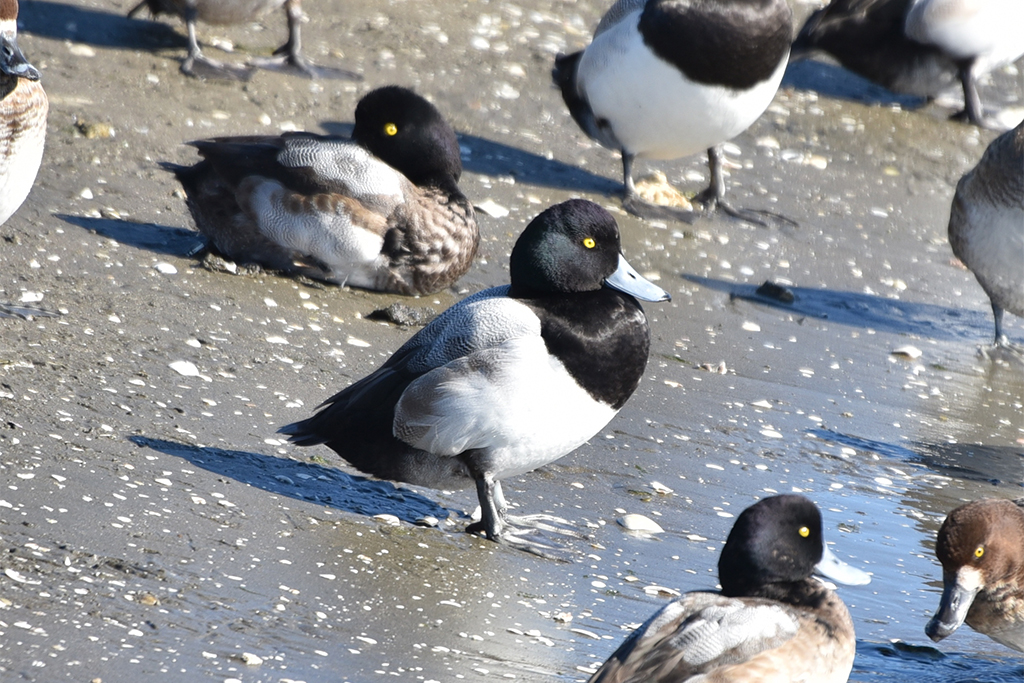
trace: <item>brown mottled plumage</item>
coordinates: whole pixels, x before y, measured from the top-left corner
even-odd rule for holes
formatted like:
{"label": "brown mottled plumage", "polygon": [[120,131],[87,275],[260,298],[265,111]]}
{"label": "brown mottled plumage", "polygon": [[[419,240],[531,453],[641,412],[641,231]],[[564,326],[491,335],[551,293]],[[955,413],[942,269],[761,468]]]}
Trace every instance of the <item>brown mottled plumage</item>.
{"label": "brown mottled plumage", "polygon": [[16,22],[18,11],[18,0],[0,0],[0,40],[3,48],[0,52],[0,143],[0,224],[4,223],[24,202],[34,182],[41,160],[44,147],[48,101],[40,81],[40,74],[25,58],[18,46]]}
{"label": "brown mottled plumage", "polygon": [[218,252],[239,263],[255,263],[277,270],[341,284],[408,295],[431,293],[450,286],[469,269],[478,246],[479,234],[472,206],[456,185],[462,171],[456,134],[433,106],[410,90],[391,86],[368,93],[358,104],[352,140],[297,132],[280,136],[219,138],[193,142],[205,160],[191,167],[168,165],[186,189],[188,205],[197,226]]}

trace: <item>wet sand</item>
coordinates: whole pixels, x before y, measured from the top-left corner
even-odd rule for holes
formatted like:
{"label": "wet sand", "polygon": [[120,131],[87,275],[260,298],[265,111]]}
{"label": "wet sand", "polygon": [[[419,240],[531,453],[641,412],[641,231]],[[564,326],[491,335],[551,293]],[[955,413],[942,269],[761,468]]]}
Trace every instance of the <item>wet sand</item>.
{"label": "wet sand", "polygon": [[[375,368],[413,332],[364,317],[394,301],[439,311],[471,292],[507,281],[507,256],[521,228],[544,207],[576,195],[618,208],[619,160],[580,134],[548,79],[554,53],[584,46],[606,3],[317,0],[306,3],[305,50],[313,62],[359,71],[363,82],[307,80],[261,71],[248,83],[194,82],[178,74],[185,34],[178,22],[123,19],[132,3],[26,0],[22,7],[20,46],[42,72],[51,103],[46,157],[29,201],[0,230],[0,301],[28,301],[63,314],[29,321],[0,319],[0,540],[0,678],[29,681],[322,681],[581,680],[673,592],[714,587],[718,552],[737,512],[770,492],[803,491],[818,503],[837,553],[875,576],[871,586],[839,589],[855,620],[859,643],[853,681],[1016,681],[1022,676],[1021,657],[964,628],[936,648],[922,630],[939,601],[941,573],[931,548],[944,513],[967,498],[1020,496],[1024,469],[1024,367],[978,356],[993,332],[988,302],[972,275],[955,264],[944,233],[953,188],[996,134],[947,121],[950,101],[912,109],[834,69],[805,64],[792,70],[769,112],[734,142],[730,189],[736,205],[775,210],[798,221],[798,228],[758,228],[723,217],[659,226],[617,212],[627,258],[674,295],[672,304],[647,305],[654,345],[645,381],[617,418],[591,442],[549,467],[505,482],[506,494],[522,511],[560,514],[588,532],[590,539],[570,541],[571,564],[542,559],[462,534],[475,494],[398,487],[357,477],[326,448],[294,449],[275,436],[277,427],[306,416],[330,394]],[[481,256],[455,290],[416,300],[304,283],[270,274],[234,274],[205,268],[191,253],[200,243],[174,180],[157,162],[191,163],[197,157],[183,142],[203,137],[297,129],[346,133],[359,95],[387,82],[411,85],[436,103],[461,135],[467,196],[509,209],[503,219],[481,214]],[[283,18],[273,13],[252,27],[200,27],[200,40],[230,39],[237,51],[209,53],[231,61],[268,53],[284,39]],[[986,106],[1021,107],[1022,78],[1012,70],[996,73],[981,91]],[[704,187],[704,159],[650,164],[687,192]],[[645,514],[667,530],[653,539],[627,534],[614,522],[624,511]],[[760,299],[754,290],[769,278],[792,289],[792,305]],[[1024,343],[1024,323],[1008,315],[1007,334]],[[914,361],[891,353],[908,344],[923,352]],[[195,364],[195,377],[170,369],[175,360]],[[440,519],[437,529],[414,525],[424,515]]]}

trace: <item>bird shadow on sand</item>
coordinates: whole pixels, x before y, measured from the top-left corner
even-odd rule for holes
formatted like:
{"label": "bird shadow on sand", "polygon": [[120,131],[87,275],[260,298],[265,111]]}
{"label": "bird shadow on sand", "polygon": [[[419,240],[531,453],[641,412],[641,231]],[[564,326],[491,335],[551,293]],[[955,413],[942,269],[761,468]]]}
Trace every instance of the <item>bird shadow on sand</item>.
{"label": "bird shadow on sand", "polygon": [[919,108],[927,104],[926,98],[895,93],[873,82],[839,66],[808,59],[792,62],[788,65],[781,84],[780,88],[791,88],[801,91],[812,91],[830,98],[847,100],[869,105],[889,105],[898,104],[902,108],[910,110]]}
{"label": "bird shadow on sand", "polygon": [[193,256],[205,246],[206,242],[201,235],[191,230],[149,223],[141,223],[118,219],[99,218],[76,216],[64,214],[54,214],[59,219],[98,235],[114,240],[118,243],[161,254],[186,258]]}
{"label": "bird shadow on sand", "polygon": [[187,45],[186,37],[178,32],[168,23],[127,18],[126,14],[116,14],[96,9],[45,0],[32,0],[21,4],[18,18],[19,32],[98,47],[132,49],[151,51],[167,48],[180,48]]}
{"label": "bird shadow on sand", "polygon": [[243,451],[197,446],[174,441],[132,435],[129,440],[136,445],[188,461],[194,465],[220,476],[281,496],[313,503],[359,515],[370,516],[381,514],[391,514],[406,522],[414,524],[428,515],[440,520],[448,518],[451,512],[433,501],[408,489],[398,487],[390,482],[349,475],[337,469],[314,463]]}
{"label": "bird shadow on sand", "polygon": [[826,428],[809,428],[807,433],[821,440],[862,451],[866,451],[907,463],[916,463],[945,476],[985,483],[1024,486],[1020,476],[1024,466],[1024,445],[988,445],[964,443],[932,443],[921,441],[911,441],[904,445],[885,442],[841,432]]}
{"label": "bird shadow on sand", "polygon": [[[475,135],[457,133],[464,170],[470,173],[488,176],[511,176],[518,183],[564,190],[596,193],[606,195],[620,195],[623,188],[621,183],[569,164]],[[331,135],[349,137],[355,124],[345,122],[325,121],[320,124],[324,131]],[[615,162],[609,156],[609,169],[613,168]]]}
{"label": "bird shadow on sand", "polygon": [[727,293],[732,301],[742,300],[791,312],[795,315],[824,320],[852,327],[867,328],[891,333],[913,335],[936,340],[958,340],[985,341],[992,327],[991,317],[987,311],[974,311],[888,298],[855,292],[827,289],[816,289],[786,285],[779,294],[765,294],[766,285],[743,284],[693,275],[683,274],[681,278],[710,289]]}

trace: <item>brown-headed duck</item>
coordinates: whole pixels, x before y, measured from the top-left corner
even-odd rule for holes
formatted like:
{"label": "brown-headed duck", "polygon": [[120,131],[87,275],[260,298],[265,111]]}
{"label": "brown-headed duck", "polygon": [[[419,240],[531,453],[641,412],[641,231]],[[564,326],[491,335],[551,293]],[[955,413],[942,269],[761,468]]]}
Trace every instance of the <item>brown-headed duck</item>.
{"label": "brown-headed duck", "polygon": [[450,286],[468,270],[478,247],[479,235],[473,207],[457,186],[462,170],[459,146],[454,131],[432,104],[409,89],[389,85],[366,94],[357,105],[352,139],[308,133],[289,133],[279,136],[225,137],[192,142],[204,160],[191,167],[164,164],[182,183],[195,224],[220,254],[239,263],[254,263],[285,272],[362,288],[408,295],[430,293]]}
{"label": "brown-headed duck", "polygon": [[925,629],[927,635],[936,642],[950,635],[964,622],[980,633],[1014,650],[1024,652],[1024,500],[982,499],[961,506],[951,511],[939,530],[935,553],[942,565],[944,589],[938,610]]}
{"label": "brown-headed duck", "polygon": [[862,585],[871,579],[866,573],[842,563],[824,546],[821,514],[813,502],[800,495],[788,494],[768,497],[745,509],[736,520],[718,562],[721,592],[692,591],[663,607],[632,633],[592,677],[589,683],[676,683],[704,681],[719,683],[845,683],[852,669],[855,653],[854,626],[848,610],[836,593],[811,575],[816,572],[838,582]]}
{"label": "brown-headed duck", "polygon": [[555,461],[584,443],[608,423],[637,388],[648,359],[651,331],[638,299],[666,301],[669,294],[639,276],[621,256],[619,231],[612,215],[594,203],[576,198],[549,208],[536,217],[518,238],[510,257],[511,285],[486,289],[452,306],[405,343],[376,371],[328,399],[316,415],[278,430],[299,446],[325,444],[358,469],[381,478],[444,489],[476,487],[483,519],[466,530],[484,532],[487,538],[529,550],[538,550],[521,528],[544,517],[508,517],[500,481]]}
{"label": "brown-headed duck", "polygon": [[639,196],[631,173],[636,158],[675,159],[707,150],[711,183],[697,198],[707,211],[718,207],[730,214],[760,224],[752,212],[735,210],[726,203],[720,144],[745,131],[769,106],[785,73],[792,37],[792,13],[787,0],[721,0],[717,2],[678,2],[674,0],[617,0],[598,24],[591,44],[582,51],[557,57],[552,75],[574,120],[589,137],[609,149],[621,151],[625,189],[624,208],[639,217],[693,220],[693,213],[650,203]]}

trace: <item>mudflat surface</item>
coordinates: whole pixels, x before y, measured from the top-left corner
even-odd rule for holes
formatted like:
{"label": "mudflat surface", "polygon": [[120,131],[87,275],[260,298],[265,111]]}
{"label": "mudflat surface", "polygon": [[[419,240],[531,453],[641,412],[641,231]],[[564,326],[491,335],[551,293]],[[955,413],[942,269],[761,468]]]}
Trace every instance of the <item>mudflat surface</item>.
{"label": "mudflat surface", "polygon": [[[1020,657],[965,628],[935,647],[922,631],[939,600],[941,573],[932,551],[934,536],[947,510],[980,496],[1018,497],[1024,475],[1024,367],[977,355],[993,330],[987,300],[970,273],[955,264],[944,231],[955,183],[978,160],[994,133],[947,121],[957,96],[916,109],[825,64],[794,66],[770,110],[729,148],[731,196],[737,205],[771,209],[797,220],[797,228],[760,228],[717,216],[690,225],[645,223],[619,212],[620,161],[577,131],[548,77],[554,54],[584,47],[606,3],[538,0],[484,2],[317,0],[306,3],[305,50],[316,63],[357,71],[363,81],[309,80],[263,71],[247,83],[190,81],[177,72],[186,41],[177,20],[126,20],[131,3],[24,0],[19,44],[42,73],[51,103],[46,157],[31,197],[0,230],[0,300],[33,302],[60,317],[0,321],[0,678],[6,681],[408,681],[581,680],[673,592],[715,587],[716,557],[736,514],[760,496],[800,490],[820,504],[835,552],[874,575],[869,587],[839,589],[855,620],[859,643],[852,681],[1017,681],[1023,675]],[[647,305],[654,345],[645,382],[616,419],[586,445],[549,467],[505,482],[505,492],[520,511],[560,514],[591,536],[566,542],[576,561],[562,564],[462,534],[475,494],[422,490],[359,478],[326,448],[296,449],[276,437],[277,427],[308,415],[324,398],[375,368],[414,331],[364,317],[394,301],[439,311],[478,289],[507,282],[507,256],[520,229],[542,209],[572,196],[588,197],[617,212],[627,259],[673,294],[671,304]],[[347,133],[358,97],[388,82],[412,86],[436,103],[461,135],[467,196],[508,209],[501,219],[482,213],[480,258],[454,290],[417,300],[303,283],[276,275],[212,271],[190,254],[200,243],[175,182],[157,162],[192,163],[188,140],[295,129]],[[243,27],[199,27],[209,54],[231,61],[267,54],[284,40],[283,18],[276,12]],[[1021,76],[1012,68],[995,73],[981,92],[986,105],[1020,119]],[[702,157],[647,165],[690,193],[707,183]],[[652,539],[628,534],[614,521],[626,511],[647,515],[667,530]],[[766,279],[790,288],[792,304],[756,296]],[[1024,343],[1024,324],[1008,315],[1008,334]],[[922,351],[914,360],[891,353],[906,345]],[[435,529],[414,525],[426,515],[441,520]],[[195,365],[186,375],[169,367],[180,360]],[[813,5],[795,3],[799,18]]]}

